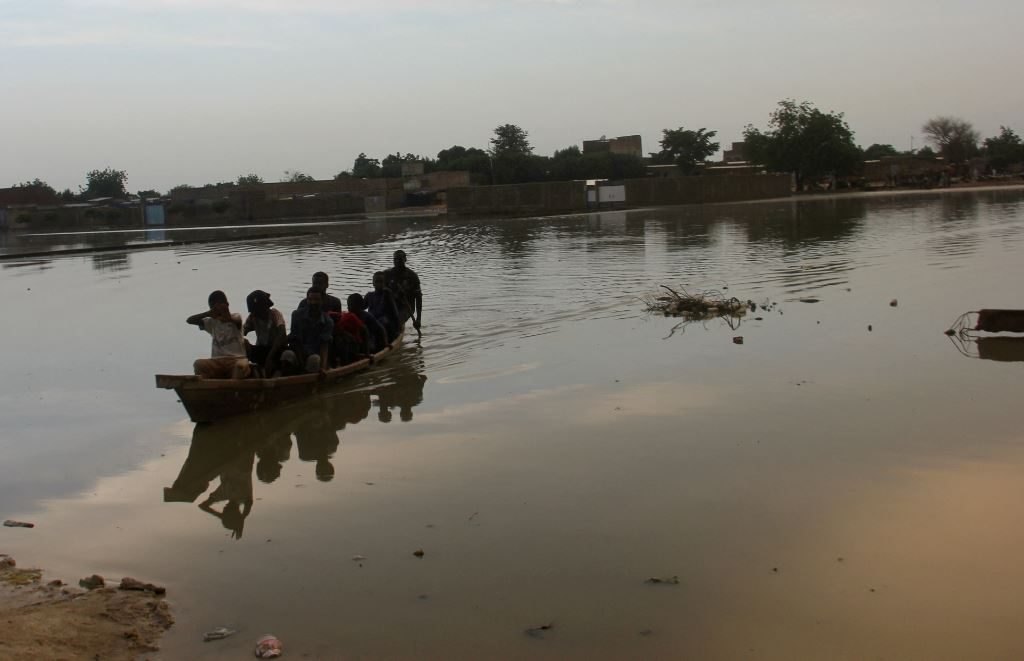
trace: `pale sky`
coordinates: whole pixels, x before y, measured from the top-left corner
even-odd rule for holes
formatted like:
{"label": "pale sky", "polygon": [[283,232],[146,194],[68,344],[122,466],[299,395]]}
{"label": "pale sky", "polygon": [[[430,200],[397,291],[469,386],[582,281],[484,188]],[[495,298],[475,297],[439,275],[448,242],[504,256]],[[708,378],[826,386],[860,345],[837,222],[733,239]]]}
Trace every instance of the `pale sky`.
{"label": "pale sky", "polygon": [[1024,88],[1022,84],[1024,5],[1020,0],[865,0],[838,2],[799,0],[377,0],[0,0],[0,187],[39,177],[59,189],[79,187],[87,170],[108,167],[127,170],[129,191],[231,180],[251,171],[276,182],[288,168],[323,179],[349,168],[360,150],[379,158],[396,151],[429,155],[455,144],[485,148],[496,125],[513,122],[527,130],[538,154],[597,137],[641,133],[645,152],[656,151],[662,128],[716,129],[723,146],[740,138],[745,123],[763,127],[778,100],[788,97],[814,102],[821,109],[843,111],[861,146],[881,141],[903,149],[921,145],[919,126],[935,114],[962,116],[988,137],[1007,124],[1024,135]]}

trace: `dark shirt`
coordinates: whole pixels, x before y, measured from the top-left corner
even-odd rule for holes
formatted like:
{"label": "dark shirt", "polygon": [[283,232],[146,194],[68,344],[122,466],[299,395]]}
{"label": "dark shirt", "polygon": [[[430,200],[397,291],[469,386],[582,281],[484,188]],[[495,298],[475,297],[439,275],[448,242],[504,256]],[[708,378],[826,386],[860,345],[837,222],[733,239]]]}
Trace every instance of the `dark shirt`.
{"label": "dark shirt", "polygon": [[332,339],[333,323],[322,310],[318,318],[311,318],[307,308],[298,308],[293,312],[291,318],[291,330],[288,336],[289,342],[299,345],[307,356],[319,354],[323,343],[329,344]]}
{"label": "dark shirt", "polygon": [[383,289],[380,291],[375,290],[367,293],[365,297],[369,312],[383,325],[388,332],[389,339],[396,337],[400,318],[394,296],[389,289]]}
{"label": "dark shirt", "polygon": [[[322,308],[325,313],[336,312],[340,314],[343,311],[342,304],[339,298],[329,294],[325,294]],[[303,299],[299,304],[297,309],[304,311],[308,304],[307,300]]]}
{"label": "dark shirt", "polygon": [[415,310],[415,300],[421,293],[420,281],[416,273],[407,267],[399,269],[395,268],[387,269],[384,273],[386,287],[394,294],[397,303],[403,315],[403,321],[411,316]]}
{"label": "dark shirt", "polygon": [[366,311],[362,311],[356,314],[364,324],[369,334],[371,343],[370,350],[375,353],[382,350],[387,346],[388,342],[386,330],[372,314]]}

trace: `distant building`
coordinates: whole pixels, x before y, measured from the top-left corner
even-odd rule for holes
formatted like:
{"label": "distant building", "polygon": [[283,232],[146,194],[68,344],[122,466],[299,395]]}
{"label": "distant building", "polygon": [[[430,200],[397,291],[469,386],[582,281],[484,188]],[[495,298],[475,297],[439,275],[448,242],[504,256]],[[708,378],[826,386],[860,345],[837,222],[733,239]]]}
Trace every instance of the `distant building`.
{"label": "distant building", "polygon": [[732,142],[732,148],[723,151],[723,160],[725,163],[740,162],[746,162],[745,146],[745,142]]}
{"label": "distant building", "polygon": [[615,154],[621,154],[634,156],[639,158],[643,158],[642,140],[640,135],[630,135],[610,139],[602,137],[596,140],[583,140],[583,153],[592,153],[609,152]]}
{"label": "distant building", "polygon": [[406,161],[401,164],[401,176],[406,177],[420,176],[424,174],[424,163],[421,161]]}

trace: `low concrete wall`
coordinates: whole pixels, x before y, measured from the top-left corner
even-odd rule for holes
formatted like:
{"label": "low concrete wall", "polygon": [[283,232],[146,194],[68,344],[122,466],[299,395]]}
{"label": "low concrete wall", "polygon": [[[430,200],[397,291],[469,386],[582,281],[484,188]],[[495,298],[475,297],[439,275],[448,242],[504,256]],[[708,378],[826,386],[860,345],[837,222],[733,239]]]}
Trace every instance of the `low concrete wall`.
{"label": "low concrete wall", "polygon": [[659,206],[738,201],[787,197],[791,195],[791,176],[787,174],[768,174],[764,175],[702,176],[663,178],[629,179],[625,181],[627,204],[632,207],[643,206]]}
{"label": "low concrete wall", "polygon": [[567,181],[509,185],[471,187],[450,189],[447,193],[447,205],[449,213],[463,215],[491,215],[495,214],[524,215],[571,212],[587,210],[586,183],[579,181]]}
{"label": "low concrete wall", "polygon": [[[597,199],[623,207],[664,206],[777,198],[791,195],[791,176],[787,174],[766,174],[768,175],[694,176],[663,178],[651,177],[604,184],[599,189],[625,188],[625,199],[598,194]],[[576,212],[594,208],[593,202],[588,206],[585,182],[571,181],[450,189],[447,195],[448,213],[459,215],[525,215]]]}

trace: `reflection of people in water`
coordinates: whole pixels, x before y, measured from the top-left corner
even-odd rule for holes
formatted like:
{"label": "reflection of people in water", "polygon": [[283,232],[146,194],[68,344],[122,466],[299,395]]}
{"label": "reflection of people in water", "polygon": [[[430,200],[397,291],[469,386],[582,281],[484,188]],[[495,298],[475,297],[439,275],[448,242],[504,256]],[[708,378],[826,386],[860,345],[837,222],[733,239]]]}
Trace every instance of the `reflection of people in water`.
{"label": "reflection of people in water", "polygon": [[290,457],[292,442],[289,434],[285,434],[270,441],[256,450],[257,461],[256,466],[256,474],[260,482],[271,483],[280,477],[283,465]]}
{"label": "reflection of people in water", "polygon": [[[255,454],[254,449],[240,453],[225,465],[221,473],[219,486],[211,492],[205,501],[199,504],[199,508],[219,518],[224,527],[232,531],[232,537],[239,540],[242,536],[245,518],[250,514],[253,503],[252,473]],[[226,501],[220,512],[216,511],[212,505],[222,501]]]}
{"label": "reflection of people in water", "polygon": [[422,374],[412,374],[376,391],[378,398],[378,418],[380,422],[386,423],[392,420],[392,408],[399,408],[400,420],[407,423],[413,419],[412,408],[422,403],[424,386],[427,376]]}
{"label": "reflection of people in water", "polygon": [[311,461],[316,463],[315,472],[317,479],[324,482],[332,480],[335,474],[335,469],[330,460],[339,446],[339,441],[336,433],[327,416],[318,410],[315,415],[311,415],[303,419],[294,431],[299,459],[303,461]]}

